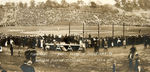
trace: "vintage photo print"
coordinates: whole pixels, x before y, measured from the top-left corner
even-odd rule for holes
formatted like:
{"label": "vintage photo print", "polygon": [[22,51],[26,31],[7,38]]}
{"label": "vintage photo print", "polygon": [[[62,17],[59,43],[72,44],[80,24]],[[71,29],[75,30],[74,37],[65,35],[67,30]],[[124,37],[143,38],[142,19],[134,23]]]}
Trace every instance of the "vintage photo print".
{"label": "vintage photo print", "polygon": [[150,72],[150,10],[150,0],[0,0],[0,72]]}

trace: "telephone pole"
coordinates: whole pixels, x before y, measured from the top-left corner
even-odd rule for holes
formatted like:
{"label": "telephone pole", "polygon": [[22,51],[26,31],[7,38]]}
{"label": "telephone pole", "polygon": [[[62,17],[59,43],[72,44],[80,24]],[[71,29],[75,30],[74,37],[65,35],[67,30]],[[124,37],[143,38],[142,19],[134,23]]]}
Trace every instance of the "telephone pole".
{"label": "telephone pole", "polygon": [[112,28],[112,37],[114,37],[114,23],[113,21]]}
{"label": "telephone pole", "polygon": [[123,37],[125,37],[125,23],[123,23]]}
{"label": "telephone pole", "polygon": [[83,22],[83,39],[84,37],[84,33],[85,31],[84,32],[85,26],[85,24],[84,26],[85,22]]}
{"label": "telephone pole", "polygon": [[93,16],[97,19],[98,23],[97,25],[98,25],[98,38],[100,38],[100,23],[99,22],[102,20],[98,20],[100,19],[95,15]]}
{"label": "telephone pole", "polygon": [[70,21],[69,23],[69,37],[70,35]]}

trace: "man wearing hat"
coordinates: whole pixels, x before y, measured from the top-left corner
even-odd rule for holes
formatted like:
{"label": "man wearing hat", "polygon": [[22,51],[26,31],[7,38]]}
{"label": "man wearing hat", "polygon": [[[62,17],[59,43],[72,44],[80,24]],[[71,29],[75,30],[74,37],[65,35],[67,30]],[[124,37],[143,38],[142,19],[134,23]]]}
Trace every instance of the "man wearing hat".
{"label": "man wearing hat", "polygon": [[11,56],[13,56],[13,49],[14,49],[12,44],[10,44],[10,48]]}
{"label": "man wearing hat", "polygon": [[28,47],[27,50],[25,52],[25,56],[26,60],[30,60],[31,54],[30,56],[31,52],[31,51]]}
{"label": "man wearing hat", "polygon": [[130,48],[130,52],[132,55],[132,57],[133,59],[136,52],[137,51],[135,46],[133,44],[132,47]]}
{"label": "man wearing hat", "polygon": [[32,61],[30,60],[28,61],[24,61],[24,64],[20,66],[20,67],[23,72],[35,72],[34,67],[30,66],[32,65]]}

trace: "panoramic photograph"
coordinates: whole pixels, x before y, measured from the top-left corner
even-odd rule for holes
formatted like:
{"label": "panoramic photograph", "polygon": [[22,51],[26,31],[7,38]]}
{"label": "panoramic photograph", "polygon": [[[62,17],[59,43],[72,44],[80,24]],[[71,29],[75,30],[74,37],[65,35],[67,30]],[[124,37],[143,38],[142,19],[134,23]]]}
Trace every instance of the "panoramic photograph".
{"label": "panoramic photograph", "polygon": [[150,10],[150,0],[0,0],[0,72],[150,72]]}

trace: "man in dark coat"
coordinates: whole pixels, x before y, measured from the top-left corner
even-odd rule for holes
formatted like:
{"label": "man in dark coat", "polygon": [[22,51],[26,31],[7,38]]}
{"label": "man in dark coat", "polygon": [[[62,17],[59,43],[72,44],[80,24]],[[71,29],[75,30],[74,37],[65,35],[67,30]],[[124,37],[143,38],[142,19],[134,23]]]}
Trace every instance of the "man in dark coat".
{"label": "man in dark coat", "polygon": [[138,72],[138,69],[140,62],[139,63],[140,58],[139,60],[139,55],[137,53],[135,56],[135,66],[134,66],[135,68],[135,72]]}
{"label": "man in dark coat", "polygon": [[130,49],[130,53],[132,54],[132,58],[134,58],[135,52],[137,51],[135,46],[133,44],[132,47]]}
{"label": "man in dark coat", "polygon": [[144,48],[147,48],[148,42],[148,37],[146,36],[144,36]]}
{"label": "man in dark coat", "polygon": [[33,49],[33,51],[32,49],[30,53],[31,57],[31,60],[34,64],[36,61],[36,53],[37,53],[35,49]]}
{"label": "man in dark coat", "polygon": [[30,60],[30,56],[31,58],[30,54],[31,52],[28,48],[26,52],[25,50],[25,56],[26,60]]}
{"label": "man in dark coat", "polygon": [[95,53],[99,53],[99,43],[100,45],[99,40],[97,37],[94,41],[94,51]]}
{"label": "man in dark coat", "polygon": [[13,56],[13,45],[11,43],[10,46],[11,56]]}
{"label": "man in dark coat", "polygon": [[23,72],[35,72],[34,67],[31,66],[32,62],[30,61],[29,60],[26,64],[26,62],[22,65],[20,67],[22,71]]}
{"label": "man in dark coat", "polygon": [[133,60],[131,52],[128,57],[129,61],[129,68],[130,72],[133,70]]}
{"label": "man in dark coat", "polygon": [[116,72],[116,61],[114,61],[113,66],[113,72]]}

